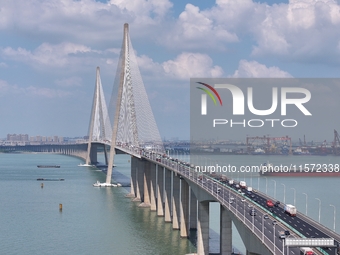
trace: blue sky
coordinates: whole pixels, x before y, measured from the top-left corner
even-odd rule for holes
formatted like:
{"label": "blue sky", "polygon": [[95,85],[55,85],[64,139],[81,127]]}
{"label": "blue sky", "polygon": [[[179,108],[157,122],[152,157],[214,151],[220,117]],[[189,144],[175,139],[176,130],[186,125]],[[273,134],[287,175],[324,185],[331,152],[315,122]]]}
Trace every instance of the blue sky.
{"label": "blue sky", "polygon": [[[65,0],[18,0],[12,1],[0,0],[0,118],[1,122],[0,137],[4,137],[9,133],[27,133],[31,136],[39,135],[82,136],[87,134],[94,88],[96,66],[100,67],[103,87],[109,101],[122,40],[123,25],[126,21],[130,26],[130,35],[139,63],[141,72],[154,114],[162,137],[189,138],[189,77],[244,77],[248,78],[267,77],[329,77],[338,78],[340,69],[340,6],[337,1],[325,0],[262,1],[238,0],[196,1],[192,2],[163,0],[115,0],[107,1],[81,0],[77,1]],[[331,132],[325,139],[333,137]]]}

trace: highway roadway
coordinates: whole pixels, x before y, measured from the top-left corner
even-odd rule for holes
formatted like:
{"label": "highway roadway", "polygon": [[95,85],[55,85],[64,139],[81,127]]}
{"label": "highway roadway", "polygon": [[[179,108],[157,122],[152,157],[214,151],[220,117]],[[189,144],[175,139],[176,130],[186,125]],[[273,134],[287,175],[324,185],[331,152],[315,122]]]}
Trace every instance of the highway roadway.
{"label": "highway roadway", "polygon": [[[275,254],[285,254],[300,255],[300,248],[296,247],[290,247],[284,246],[284,240],[280,238],[280,231],[289,230],[290,235],[285,238],[299,237],[318,238],[330,238],[330,235],[321,230],[316,228],[310,224],[304,215],[299,213],[293,218],[284,212],[283,204],[281,202],[277,207],[267,208],[266,201],[271,198],[265,194],[258,192],[252,192],[248,195],[245,189],[241,189],[235,187],[236,181],[233,185],[229,185],[227,181],[221,182],[218,178],[196,172],[189,164],[172,158],[149,153],[143,157],[159,162],[158,163],[171,168],[176,172],[185,177],[198,184],[209,193],[216,197],[218,201],[231,211],[252,230],[267,247]],[[325,254],[336,255],[336,248],[331,248],[318,248],[321,250],[313,249],[316,254]],[[252,216],[250,212],[253,207],[256,211],[256,215]],[[340,241],[336,238],[336,244]]]}

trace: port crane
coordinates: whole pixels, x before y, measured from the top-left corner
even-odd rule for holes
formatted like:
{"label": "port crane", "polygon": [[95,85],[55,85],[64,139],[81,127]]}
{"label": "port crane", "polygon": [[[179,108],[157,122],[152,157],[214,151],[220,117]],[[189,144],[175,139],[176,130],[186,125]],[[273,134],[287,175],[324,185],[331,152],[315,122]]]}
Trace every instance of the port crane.
{"label": "port crane", "polygon": [[334,129],[334,140],[332,145],[333,149],[333,154],[335,155],[339,155],[340,153],[339,154],[340,141],[338,132]]}

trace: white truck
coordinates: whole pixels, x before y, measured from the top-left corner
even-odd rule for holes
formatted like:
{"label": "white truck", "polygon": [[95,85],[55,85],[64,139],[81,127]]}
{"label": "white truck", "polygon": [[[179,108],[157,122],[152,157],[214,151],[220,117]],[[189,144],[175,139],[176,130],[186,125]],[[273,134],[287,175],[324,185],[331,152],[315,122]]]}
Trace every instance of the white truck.
{"label": "white truck", "polygon": [[285,239],[286,237],[285,232],[283,231],[279,231],[279,238],[281,239]]}
{"label": "white truck", "polygon": [[240,181],[239,184],[241,188],[246,188],[246,182],[244,181]]}
{"label": "white truck", "polygon": [[252,192],[253,190],[253,188],[251,187],[247,187],[247,191]]}
{"label": "white truck", "polygon": [[231,185],[235,182],[233,180],[229,180],[229,185]]}
{"label": "white truck", "polygon": [[300,250],[300,255],[313,255],[315,254],[311,248],[307,247],[301,247]]}
{"label": "white truck", "polygon": [[284,208],[285,213],[289,214],[291,216],[296,216],[296,214],[297,210],[295,206],[288,204],[286,204]]}

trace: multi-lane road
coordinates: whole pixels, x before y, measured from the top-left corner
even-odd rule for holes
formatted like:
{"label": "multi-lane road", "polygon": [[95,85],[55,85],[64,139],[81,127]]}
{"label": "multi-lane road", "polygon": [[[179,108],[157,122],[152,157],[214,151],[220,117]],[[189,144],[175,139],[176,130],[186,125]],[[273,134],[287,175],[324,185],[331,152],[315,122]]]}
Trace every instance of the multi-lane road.
{"label": "multi-lane road", "polygon": [[[270,208],[266,206],[267,199],[273,199],[260,192],[249,192],[245,189],[241,189],[236,186],[237,181],[230,185],[227,178],[221,181],[220,177],[203,174],[197,172],[187,163],[154,153],[149,153],[142,155],[147,158],[156,161],[160,164],[170,168],[182,176],[194,182],[216,198],[217,202],[218,201],[226,207],[248,226],[268,248],[275,254],[289,254],[296,255],[300,254],[300,248],[296,247],[288,247],[284,245],[284,238],[281,237],[280,232],[288,230],[291,234],[285,238],[298,238],[302,237],[313,238],[334,238],[336,246],[340,241],[339,235],[326,229],[321,226],[317,228],[311,224],[311,220],[304,215],[298,212],[297,215],[292,217],[284,212],[284,206],[281,202],[278,206],[276,206]],[[337,254],[337,248],[333,247],[314,249],[315,254],[328,254],[333,255]],[[251,212],[255,209],[255,213]]]}

